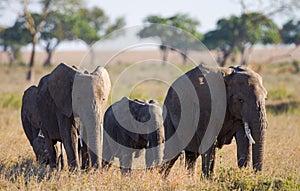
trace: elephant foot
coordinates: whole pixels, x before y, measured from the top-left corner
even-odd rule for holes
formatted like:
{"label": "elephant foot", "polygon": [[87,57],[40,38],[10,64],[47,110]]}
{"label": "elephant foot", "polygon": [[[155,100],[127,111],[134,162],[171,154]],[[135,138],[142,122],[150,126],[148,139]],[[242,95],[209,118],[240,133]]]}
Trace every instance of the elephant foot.
{"label": "elephant foot", "polygon": [[147,166],[146,171],[150,171],[151,172],[155,169],[156,169],[153,165],[152,167],[148,167]]}
{"label": "elephant foot", "polygon": [[109,169],[112,165],[112,163],[104,160],[102,160],[102,169],[109,170]]}
{"label": "elephant foot", "polygon": [[131,171],[131,168],[122,168],[121,166],[120,170],[121,168],[121,174],[124,175],[130,175]]}
{"label": "elephant foot", "polygon": [[54,163],[55,164],[50,164],[50,168],[52,169],[56,169],[57,167],[58,166]]}
{"label": "elephant foot", "polygon": [[79,165],[77,164],[72,163],[70,164],[69,162],[69,170],[70,172],[74,172],[78,170],[79,169]]}
{"label": "elephant foot", "polygon": [[169,161],[168,161],[162,165],[162,167],[160,169],[159,173],[162,174],[163,178],[166,179],[169,174],[171,170],[171,169],[177,160],[180,155],[179,153],[178,155],[174,157],[174,158]]}

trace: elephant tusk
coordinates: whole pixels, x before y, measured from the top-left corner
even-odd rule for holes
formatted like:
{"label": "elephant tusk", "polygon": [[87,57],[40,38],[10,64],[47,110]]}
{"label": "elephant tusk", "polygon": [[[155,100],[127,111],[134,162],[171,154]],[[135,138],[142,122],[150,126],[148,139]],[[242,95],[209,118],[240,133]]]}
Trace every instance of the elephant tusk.
{"label": "elephant tusk", "polygon": [[39,137],[44,138],[44,136],[41,129],[40,128],[38,135]]}
{"label": "elephant tusk", "polygon": [[253,143],[251,144],[255,144],[255,142],[251,134],[251,132],[249,128],[249,126],[247,122],[244,122],[244,126],[246,135],[248,139]]}
{"label": "elephant tusk", "polygon": [[79,135],[80,147],[83,147],[83,142],[82,138],[83,130],[83,126],[82,122],[80,122],[79,131]]}

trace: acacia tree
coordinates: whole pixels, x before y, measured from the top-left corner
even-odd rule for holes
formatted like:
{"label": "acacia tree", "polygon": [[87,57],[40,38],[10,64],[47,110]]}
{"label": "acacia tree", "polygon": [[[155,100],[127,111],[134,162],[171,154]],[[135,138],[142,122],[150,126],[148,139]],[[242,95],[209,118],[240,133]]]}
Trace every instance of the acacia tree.
{"label": "acacia tree", "polygon": [[[221,53],[221,57],[218,58],[219,63],[221,66],[225,66],[226,62],[233,52],[240,52],[242,56],[241,65],[247,65],[248,59],[254,44],[265,44],[280,43],[279,27],[268,17],[260,13],[252,13],[245,13],[240,16],[232,16],[228,18],[223,18],[217,21],[217,29],[207,32],[204,36],[204,44],[210,49],[218,49]],[[246,55],[246,49],[248,49],[248,53]]]}
{"label": "acacia tree", "polygon": [[9,59],[9,65],[11,66],[15,61],[20,59],[20,50],[21,46],[28,44],[30,41],[30,34],[28,30],[24,27],[24,17],[19,16],[16,20],[13,26],[6,28],[3,29],[0,33],[0,37],[1,41],[0,44],[4,47],[4,51],[6,51]]}
{"label": "acacia tree", "polygon": [[261,13],[269,17],[277,16],[286,17],[295,17],[295,15],[298,15],[298,12],[300,8],[300,1],[298,0],[263,0],[265,1],[259,0],[234,0],[236,4],[236,1],[239,1],[241,8],[242,13],[252,12],[256,12]]}
{"label": "acacia tree", "polygon": [[300,21],[290,20],[286,23],[285,23],[280,31],[280,33],[282,40],[284,44],[295,44],[297,48],[300,44]]}
{"label": "acacia tree", "polygon": [[68,13],[50,12],[41,30],[41,34],[40,36],[41,42],[45,42],[45,44],[44,48],[47,53],[47,57],[43,65],[47,66],[51,65],[51,60],[54,52],[60,43],[65,40],[73,40],[76,38],[72,31],[73,26],[74,22],[75,24],[76,18]]}
{"label": "acacia tree", "polygon": [[[144,20],[145,26],[142,30],[138,32],[138,36],[141,38],[157,37],[160,39],[161,43],[160,47],[159,47],[162,52],[162,59],[164,64],[166,63],[168,58],[168,54],[170,50],[175,50],[180,52],[183,58],[184,63],[187,57],[188,51],[191,48],[197,48],[191,44],[196,43],[198,38],[201,38],[201,34],[197,32],[197,27],[201,24],[195,19],[186,14],[175,14],[174,16],[165,18],[157,15],[149,16]],[[167,27],[163,27],[164,24]],[[187,35],[188,32],[191,35]]]}
{"label": "acacia tree", "polygon": [[45,42],[44,48],[48,55],[44,63],[44,66],[51,65],[51,60],[53,53],[60,43],[65,40],[72,40],[79,39],[85,42],[88,47],[94,42],[100,39],[105,35],[112,31],[122,27],[126,24],[123,18],[117,18],[114,23],[110,23],[109,18],[102,9],[98,7],[94,7],[90,9],[84,8],[80,5],[70,8],[65,8],[53,11],[49,13],[42,26],[40,36],[41,42]]}
{"label": "acacia tree", "polygon": [[106,35],[114,30],[116,30],[125,26],[125,20],[121,17],[116,19],[115,21],[111,22],[109,18],[104,11],[104,10],[98,7],[94,7],[90,9],[82,8],[81,8],[74,14],[77,15],[73,30],[73,31],[77,38],[82,40],[89,46],[94,42],[102,38]]}
{"label": "acacia tree", "polygon": [[[299,48],[300,44],[300,21],[290,20],[286,23],[285,23],[280,31],[280,33],[282,40],[284,44],[294,44],[295,46],[296,47],[290,50],[290,51],[286,53],[286,56],[289,56]],[[299,74],[300,70],[299,62],[298,62],[294,60],[292,63],[293,67],[295,68],[295,72]]]}
{"label": "acacia tree", "polygon": [[[30,33],[31,35],[31,39],[32,49],[29,64],[29,68],[26,79],[31,82],[34,79],[33,76],[35,60],[35,50],[39,39],[38,37],[41,31],[44,22],[51,11],[56,11],[62,7],[69,9],[70,5],[73,6],[82,4],[80,0],[44,0],[36,1],[24,0],[20,0],[22,7],[25,20],[25,24],[24,25]],[[33,3],[37,4],[42,7],[40,15],[39,13],[33,13],[29,10],[29,6],[32,2]]]}
{"label": "acacia tree", "polygon": [[[76,37],[77,38],[83,40],[87,45],[89,48],[95,41],[99,40],[114,30],[121,28],[125,25],[125,20],[122,18],[118,18],[112,23],[110,23],[108,16],[107,17],[105,13],[101,8],[97,7],[94,7],[91,9],[82,8],[78,10],[76,20],[74,24],[72,29],[73,33]],[[95,60],[94,61],[95,56],[93,50],[94,49],[90,49],[91,53],[91,63],[93,64]]]}

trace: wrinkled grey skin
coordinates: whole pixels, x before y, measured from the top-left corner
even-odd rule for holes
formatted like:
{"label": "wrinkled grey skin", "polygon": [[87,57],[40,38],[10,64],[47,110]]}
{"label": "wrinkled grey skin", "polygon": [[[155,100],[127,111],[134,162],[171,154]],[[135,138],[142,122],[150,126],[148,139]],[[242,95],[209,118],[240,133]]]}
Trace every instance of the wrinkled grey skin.
{"label": "wrinkled grey skin", "polygon": [[[164,140],[164,136],[162,120],[162,111],[158,103],[152,100],[148,102],[139,100],[131,100],[125,96],[124,98],[110,106],[105,113],[104,118],[103,158],[102,163],[103,167],[109,167],[112,160],[117,156],[120,160],[121,173],[126,173],[131,171],[132,163],[132,157],[134,153],[137,158],[141,149],[146,149],[146,164],[148,168],[158,165],[162,162],[163,149],[162,144]],[[127,115],[128,113],[132,118]]]}
{"label": "wrinkled grey skin", "polygon": [[[100,146],[101,138],[100,125],[102,122],[101,117],[104,113],[103,108],[105,107],[110,89],[110,82],[108,74],[104,68],[99,67],[92,73],[82,72],[73,67],[68,66],[62,63],[55,68],[50,74],[43,77],[38,86],[38,98],[37,96],[38,109],[41,116],[41,128],[45,138],[46,147],[49,153],[49,159],[50,167],[55,168],[56,164],[55,160],[56,152],[54,145],[57,141],[61,141],[63,143],[67,156],[68,164],[71,170],[77,169],[79,166],[78,143],[79,135],[78,124],[76,124],[74,116],[80,119],[84,132],[88,132],[84,140],[88,142],[91,148],[87,148],[87,144],[83,145],[86,147],[81,150],[82,154],[83,165],[89,165],[95,167],[99,167]],[[81,87],[90,89],[81,91]],[[95,147],[99,147],[99,149],[95,149]],[[87,168],[86,166],[82,168]]]}
{"label": "wrinkled grey skin", "polygon": [[[24,92],[22,99],[21,117],[23,129],[28,140],[29,140],[30,144],[32,147],[36,157],[36,159],[39,163],[44,164],[48,164],[49,162],[49,154],[46,148],[44,136],[39,136],[39,133],[41,125],[41,119],[38,111],[37,104],[37,99],[38,89],[36,86],[32,86],[27,89]],[[58,153],[54,156],[56,159],[56,164],[58,165],[59,169],[62,169],[64,165],[63,158],[63,154],[61,149],[61,144],[59,141],[55,146],[56,153]]]}
{"label": "wrinkled grey skin", "polygon": [[[200,107],[200,116],[194,136],[189,143],[184,149],[186,158],[186,165],[189,170],[194,171],[196,160],[200,154],[199,151],[200,144],[206,130],[211,113],[211,97],[207,82],[205,78],[211,75],[222,75],[225,83],[227,98],[227,107],[224,121],[215,143],[204,153],[202,153],[202,170],[205,176],[209,176],[213,173],[215,156],[215,149],[220,148],[225,144],[230,144],[234,136],[237,144],[237,158],[239,167],[245,167],[249,165],[251,143],[246,135],[244,126],[247,122],[251,131],[255,144],[252,144],[252,155],[253,167],[255,171],[261,171],[263,164],[263,158],[265,138],[265,134],[267,126],[267,121],[265,107],[265,100],[268,93],[263,86],[261,77],[255,72],[248,69],[243,69],[239,67],[223,68],[208,68],[200,65],[201,70],[197,67],[189,71],[185,74],[191,81],[196,91]],[[178,78],[169,89],[165,100],[163,113],[166,117],[164,123],[166,143],[175,132],[180,118],[180,104],[178,96],[172,87],[176,86],[182,78]],[[171,168],[179,156],[179,154],[172,159],[167,161],[160,170],[166,177],[169,173]],[[170,147],[165,144],[165,149],[164,156],[166,156]],[[192,125],[184,127],[189,131]],[[182,113],[185,115],[192,115],[192,113]]]}

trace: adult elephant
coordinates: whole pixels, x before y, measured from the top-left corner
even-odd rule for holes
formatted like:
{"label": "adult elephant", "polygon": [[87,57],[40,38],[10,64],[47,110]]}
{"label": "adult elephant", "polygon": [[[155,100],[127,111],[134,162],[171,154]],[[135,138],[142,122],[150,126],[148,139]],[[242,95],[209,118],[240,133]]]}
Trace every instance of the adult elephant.
{"label": "adult elephant", "polygon": [[[62,141],[67,154],[68,164],[71,169],[75,169],[79,167],[78,147],[78,132],[84,132],[85,137],[84,141],[88,147],[88,152],[92,167],[98,167],[100,163],[99,158],[102,138],[101,125],[104,112],[111,86],[109,76],[106,70],[102,67],[97,67],[94,72],[90,73],[81,71],[74,67],[61,63],[50,74],[43,77],[38,86],[38,109],[41,116],[41,128],[45,138],[46,146],[49,152],[49,162],[51,167],[56,167],[54,156],[56,155],[53,145],[57,141]],[[82,129],[78,130],[78,124],[75,124],[75,118],[79,117]]]}
{"label": "adult elephant", "polygon": [[[49,162],[49,154],[46,148],[45,141],[44,137],[41,132],[41,120],[40,115],[38,111],[37,102],[38,89],[36,86],[32,86],[27,89],[24,92],[22,99],[21,117],[23,129],[28,140],[29,140],[30,144],[32,147],[36,157],[36,159],[39,163],[44,164],[48,164]],[[56,165],[57,163],[59,169],[62,169],[64,165],[63,155],[62,150],[61,144],[59,141],[55,146],[56,156],[54,156],[56,159]]]}
{"label": "adult elephant", "polygon": [[162,162],[164,134],[163,129],[162,111],[161,108],[157,102],[153,100],[148,101],[134,100],[124,97],[119,101],[110,106],[105,113],[104,118],[104,128],[103,151],[103,157],[102,161],[103,167],[110,166],[114,157],[119,157],[121,172],[126,173],[131,171],[133,152],[137,157],[142,149],[146,149],[146,164],[148,168],[158,165]]}
{"label": "adult elephant", "polygon": [[[253,168],[257,171],[262,170],[265,138],[265,133],[267,125],[267,121],[265,107],[265,100],[268,93],[263,86],[261,76],[250,69],[245,69],[240,67],[220,68],[211,68],[203,66],[198,66],[184,74],[175,81],[169,89],[165,100],[163,113],[166,117],[164,121],[165,135],[166,140],[164,154],[164,160],[167,161],[161,170],[166,177],[169,173],[171,168],[180,154],[169,155],[173,151],[177,149],[178,153],[184,149],[186,156],[186,165],[189,170],[194,170],[197,157],[201,154],[202,158],[202,170],[205,176],[209,176],[214,171],[215,149],[220,148],[225,144],[230,144],[234,136],[237,144],[237,158],[239,167],[244,167],[249,165],[250,157],[250,147],[252,142],[252,154]],[[209,139],[203,138],[207,135],[212,132],[218,133],[211,136],[213,139],[209,146],[204,150],[203,147],[208,145]],[[215,116],[217,111],[224,111],[225,116]],[[168,144],[172,137],[179,144]],[[190,137],[185,137],[188,133],[186,132],[191,132]],[[186,145],[180,145],[180,144],[186,141]],[[212,93],[213,89],[220,89]],[[217,99],[223,99],[224,103],[221,101]],[[214,121],[209,120],[214,117]],[[183,146],[180,148],[175,146]],[[193,92],[195,96],[192,96]],[[224,98],[222,96],[223,92]]]}

